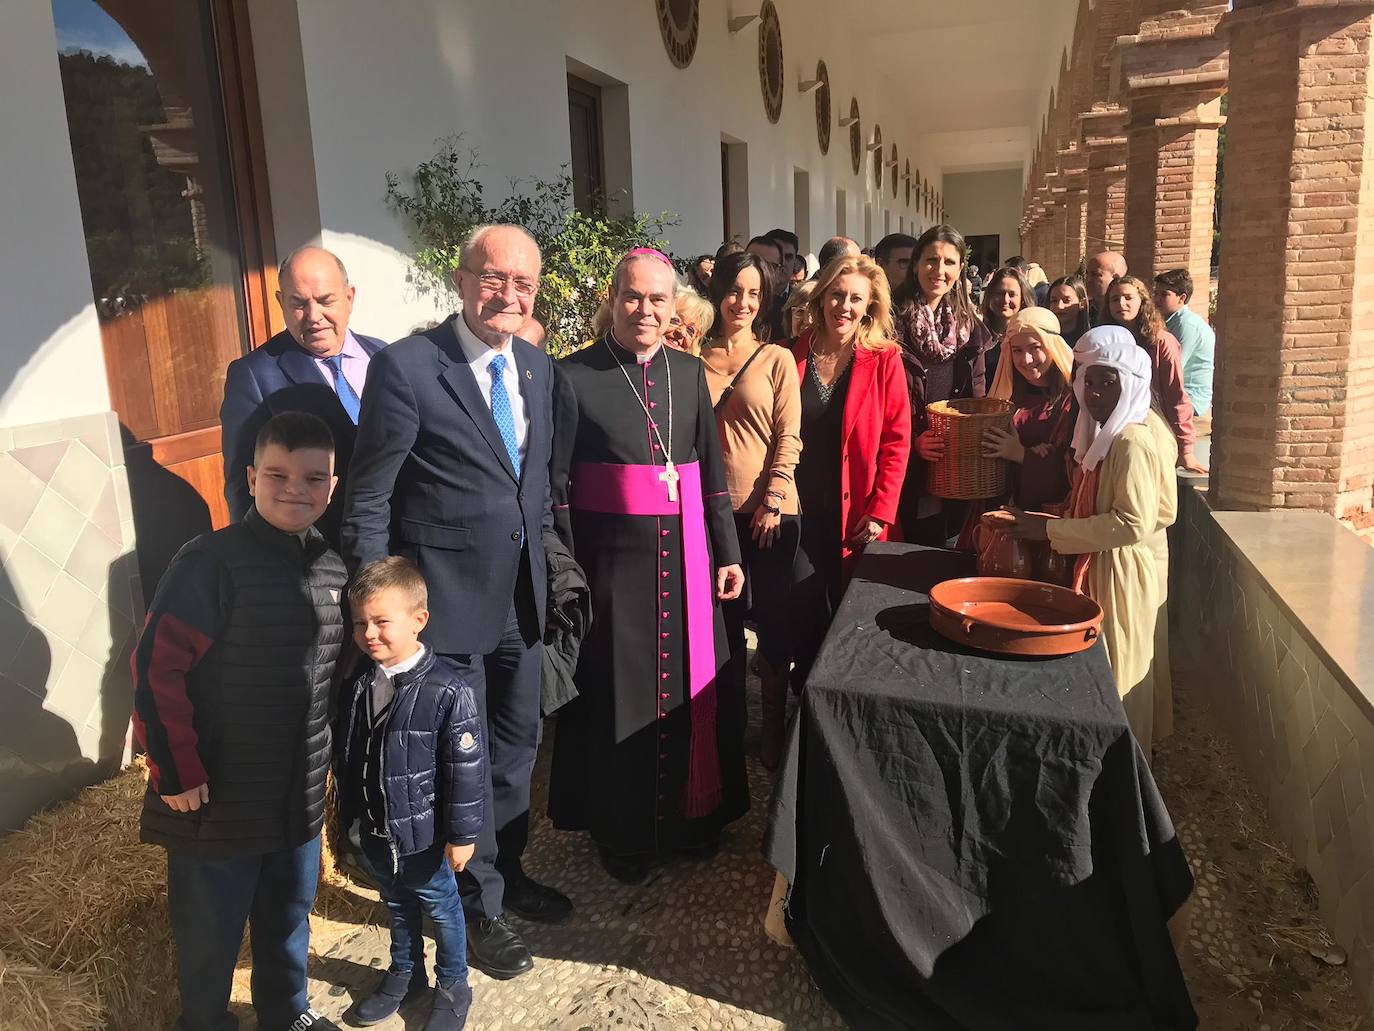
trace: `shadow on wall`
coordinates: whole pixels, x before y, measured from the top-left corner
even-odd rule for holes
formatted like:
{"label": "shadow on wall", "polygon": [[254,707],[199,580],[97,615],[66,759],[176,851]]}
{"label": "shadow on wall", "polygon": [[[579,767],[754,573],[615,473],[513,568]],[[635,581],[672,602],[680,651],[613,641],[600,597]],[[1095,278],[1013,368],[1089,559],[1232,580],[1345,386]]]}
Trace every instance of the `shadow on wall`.
{"label": "shadow on wall", "polygon": [[122,554],[109,565],[106,591],[109,647],[96,684],[80,676],[85,666],[67,644],[50,640],[49,632],[24,617],[18,593],[6,568],[0,563],[0,598],[7,617],[19,616],[10,641],[17,642],[13,658],[0,673],[0,834],[19,827],[33,812],[74,795],[79,789],[116,773],[125,755],[132,705],[130,658],[136,635],[130,632],[134,603],[130,586],[135,560],[133,553]]}
{"label": "shadow on wall", "polygon": [[[138,569],[146,601],[150,601],[163,573],[183,545],[201,534],[211,532],[212,522],[209,508],[194,487],[156,462],[150,447],[137,443],[129,429],[121,423],[120,430],[126,465],[137,549]],[[144,613],[138,613],[137,623],[141,627]]]}
{"label": "shadow on wall", "polygon": [[[9,525],[21,536],[0,567],[0,806],[0,832],[18,827],[30,814],[114,773],[127,755],[133,690],[131,658],[144,618],[143,596],[150,595],[176,552],[187,541],[211,529],[210,510],[192,485],[156,463],[149,447],[135,444],[123,425],[115,444],[113,419],[97,436],[16,450],[42,477],[17,464],[10,470],[24,477],[32,500]],[[79,477],[65,476],[66,460],[86,456],[73,466],[90,479],[90,445],[104,454],[98,435],[124,454],[108,454],[110,476],[101,505],[82,505]],[[123,461],[130,495],[121,526],[112,492],[118,493],[117,468]],[[36,510],[32,502],[41,493],[50,506]],[[51,468],[39,462],[46,450]]]}

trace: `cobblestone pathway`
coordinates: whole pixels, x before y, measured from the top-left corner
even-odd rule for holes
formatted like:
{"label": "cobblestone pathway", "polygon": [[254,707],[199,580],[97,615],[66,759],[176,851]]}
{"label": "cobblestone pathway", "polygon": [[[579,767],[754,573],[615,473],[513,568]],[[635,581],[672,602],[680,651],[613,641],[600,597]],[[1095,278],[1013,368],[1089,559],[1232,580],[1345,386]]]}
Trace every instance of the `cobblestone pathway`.
{"label": "cobblestone pathway", "polygon": [[[707,864],[670,863],[656,869],[653,883],[637,888],[624,887],[605,875],[584,836],[556,833],[543,817],[548,756],[545,748],[536,775],[535,818],[527,860],[529,873],[563,889],[574,899],[579,918],[563,927],[519,924],[537,959],[533,973],[502,983],[473,972],[472,1031],[646,1029],[669,1031],[784,1028],[800,1031],[844,1026],[813,986],[798,955],[769,942],[760,928],[773,877],[759,855],[769,793],[767,775],[752,759],[753,807],[748,817],[730,829],[719,856]],[[1175,678],[1179,702],[1178,731],[1157,756],[1156,773],[1199,881],[1184,968],[1206,1031],[1354,1031],[1364,1019],[1344,967],[1331,964],[1330,941],[1317,919],[1311,884],[1281,848],[1209,710],[1189,695],[1181,670]],[[337,1019],[376,984],[388,953],[384,916],[361,890],[331,889],[314,924],[312,996],[319,1011]],[[423,1028],[423,1009],[377,1026],[383,1031]],[[246,970],[235,994],[246,1002]],[[241,1007],[245,1028],[252,1028],[251,1011]]]}

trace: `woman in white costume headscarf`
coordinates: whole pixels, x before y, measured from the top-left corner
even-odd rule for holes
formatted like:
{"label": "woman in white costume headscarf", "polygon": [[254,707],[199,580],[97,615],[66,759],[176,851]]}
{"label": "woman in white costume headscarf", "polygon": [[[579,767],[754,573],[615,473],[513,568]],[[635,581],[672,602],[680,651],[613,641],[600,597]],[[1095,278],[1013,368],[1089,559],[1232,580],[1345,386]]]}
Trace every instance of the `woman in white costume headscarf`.
{"label": "woman in white costume headscarf", "polygon": [[1018,536],[1049,541],[1055,552],[1078,555],[1076,585],[1105,611],[1101,633],[1130,725],[1146,756],[1150,756],[1154,719],[1153,675],[1156,617],[1164,595],[1167,572],[1166,528],[1175,520],[1177,505],[1177,446],[1172,431],[1151,404],[1152,371],[1148,357],[1129,332],[1113,325],[1086,332],[1076,345],[1074,390],[1080,406],[1072,446],[1077,468],[1068,516],[1054,521],[1016,511]]}

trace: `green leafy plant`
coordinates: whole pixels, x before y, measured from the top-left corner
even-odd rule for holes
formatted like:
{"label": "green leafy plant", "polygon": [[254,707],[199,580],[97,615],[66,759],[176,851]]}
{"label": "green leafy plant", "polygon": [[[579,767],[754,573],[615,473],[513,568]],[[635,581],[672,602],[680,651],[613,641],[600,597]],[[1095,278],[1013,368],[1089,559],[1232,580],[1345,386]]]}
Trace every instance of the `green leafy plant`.
{"label": "green leafy plant", "polygon": [[460,262],[462,241],[477,225],[510,222],[527,228],[539,245],[544,265],[533,315],[545,326],[547,351],[556,358],[574,349],[590,337],[592,320],[607,290],[617,259],[635,247],[668,248],[664,232],[679,221],[672,213],[613,217],[597,211],[588,214],[573,207],[573,178],[565,170],[555,179],[510,179],[508,197],[493,206],[486,202],[476,150],[462,146],[461,135],[438,139],[439,149],[433,158],[418,164],[408,184],[395,172],[386,173],[387,201],[412,223],[416,247],[409,279],[421,294],[443,294],[451,290],[450,275]]}

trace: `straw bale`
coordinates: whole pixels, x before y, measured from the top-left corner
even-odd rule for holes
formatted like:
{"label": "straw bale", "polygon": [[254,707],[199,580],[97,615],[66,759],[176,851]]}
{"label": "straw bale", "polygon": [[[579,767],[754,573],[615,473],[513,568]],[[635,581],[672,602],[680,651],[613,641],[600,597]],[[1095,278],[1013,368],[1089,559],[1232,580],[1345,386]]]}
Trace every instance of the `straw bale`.
{"label": "straw bale", "polygon": [[91,975],[61,974],[14,957],[0,950],[0,1026],[28,1031],[98,1031],[106,1025],[98,986]]}
{"label": "straw bale", "polygon": [[[138,828],[146,773],[141,761],[109,780],[81,791],[74,799],[32,817],[22,829],[0,839],[0,948],[15,959],[85,984],[95,983],[105,1015],[104,1025],[116,1031],[162,1027],[172,1023],[178,1008],[173,944],[166,909],[166,863],[164,850],[138,842]],[[77,996],[93,997],[84,988]]]}

